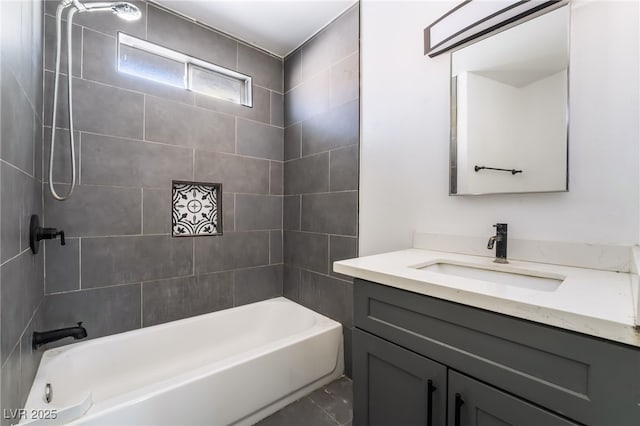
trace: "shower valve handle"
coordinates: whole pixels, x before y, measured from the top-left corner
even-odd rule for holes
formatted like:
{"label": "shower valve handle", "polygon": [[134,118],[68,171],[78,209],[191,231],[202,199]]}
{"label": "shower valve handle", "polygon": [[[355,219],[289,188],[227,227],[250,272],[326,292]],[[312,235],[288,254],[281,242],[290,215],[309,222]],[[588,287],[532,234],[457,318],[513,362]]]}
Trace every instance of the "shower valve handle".
{"label": "shower valve handle", "polygon": [[59,230],[56,228],[50,228],[40,227],[38,215],[32,215],[31,219],[30,228],[30,245],[33,253],[37,254],[39,250],[39,245],[41,240],[50,239],[56,239],[59,235],[60,239],[61,245],[66,245],[65,235],[63,230]]}
{"label": "shower valve handle", "polygon": [[65,239],[65,235],[63,230],[61,230],[57,232],[57,235],[60,236],[60,241],[62,246],[66,245]]}

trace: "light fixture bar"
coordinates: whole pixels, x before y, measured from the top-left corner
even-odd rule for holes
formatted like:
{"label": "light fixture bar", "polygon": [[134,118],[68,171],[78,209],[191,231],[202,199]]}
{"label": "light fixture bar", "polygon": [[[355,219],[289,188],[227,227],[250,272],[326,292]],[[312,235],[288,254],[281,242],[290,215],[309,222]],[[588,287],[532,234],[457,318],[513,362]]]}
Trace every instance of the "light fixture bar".
{"label": "light fixture bar", "polygon": [[544,9],[560,7],[568,2],[568,0],[467,0],[434,22],[424,30],[424,54],[433,57],[446,52],[472,40],[485,35],[513,22]]}

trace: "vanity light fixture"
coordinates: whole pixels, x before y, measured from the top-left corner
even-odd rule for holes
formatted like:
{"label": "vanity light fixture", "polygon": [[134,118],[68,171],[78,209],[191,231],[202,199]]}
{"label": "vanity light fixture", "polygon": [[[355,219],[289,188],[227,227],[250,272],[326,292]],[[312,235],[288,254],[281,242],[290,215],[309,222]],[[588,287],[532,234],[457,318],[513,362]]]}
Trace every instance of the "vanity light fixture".
{"label": "vanity light fixture", "polygon": [[551,7],[559,7],[567,4],[569,0],[510,0],[494,1],[466,0],[424,29],[424,54],[433,57],[448,51],[472,40],[478,38],[529,15]]}

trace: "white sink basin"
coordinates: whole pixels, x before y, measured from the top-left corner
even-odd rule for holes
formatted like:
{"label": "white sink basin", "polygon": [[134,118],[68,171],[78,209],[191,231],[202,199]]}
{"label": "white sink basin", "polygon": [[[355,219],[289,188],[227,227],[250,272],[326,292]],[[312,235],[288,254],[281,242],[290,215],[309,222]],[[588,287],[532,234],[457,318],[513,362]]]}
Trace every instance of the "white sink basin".
{"label": "white sink basin", "polygon": [[548,292],[555,291],[562,283],[566,277],[562,276],[515,268],[505,265],[497,265],[493,268],[482,265],[477,265],[454,263],[442,261],[438,261],[425,266],[418,267],[418,269],[441,274],[467,278],[504,285]]}

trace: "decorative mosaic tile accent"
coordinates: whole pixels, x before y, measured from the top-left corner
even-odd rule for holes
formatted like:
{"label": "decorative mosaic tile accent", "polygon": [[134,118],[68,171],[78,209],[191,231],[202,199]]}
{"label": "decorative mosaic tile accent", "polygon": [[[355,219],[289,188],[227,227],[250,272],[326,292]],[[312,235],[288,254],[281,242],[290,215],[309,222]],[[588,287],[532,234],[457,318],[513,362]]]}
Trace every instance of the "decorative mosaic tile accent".
{"label": "decorative mosaic tile accent", "polygon": [[172,181],[172,233],[173,237],[184,236],[203,236],[222,235],[222,220],[218,213],[221,209],[221,197],[222,185],[218,183],[212,183]]}

